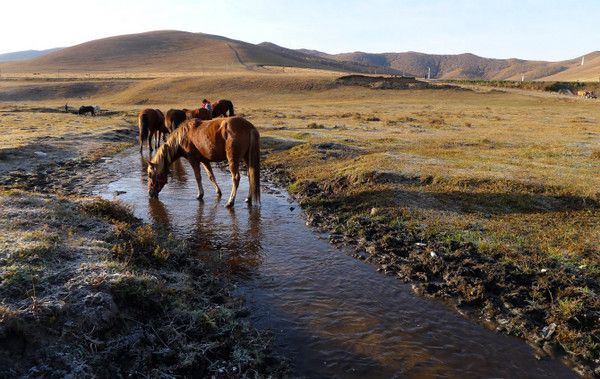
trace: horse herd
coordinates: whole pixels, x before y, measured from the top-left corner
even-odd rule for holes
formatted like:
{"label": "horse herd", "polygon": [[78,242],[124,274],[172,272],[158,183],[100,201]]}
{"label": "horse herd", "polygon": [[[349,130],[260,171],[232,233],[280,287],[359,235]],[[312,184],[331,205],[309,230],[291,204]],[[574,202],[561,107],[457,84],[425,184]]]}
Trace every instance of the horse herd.
{"label": "horse herd", "polygon": [[161,138],[166,142],[166,135],[173,132],[184,120],[192,119],[209,120],[213,118],[231,116],[235,116],[233,103],[229,100],[222,99],[214,103],[212,112],[205,108],[191,109],[170,109],[165,115],[158,109],[144,109],[138,116],[139,139],[140,147],[140,153],[143,153],[143,144],[147,139],[150,153],[153,152],[152,140],[154,139],[155,149],[159,147]]}
{"label": "horse herd", "polygon": [[[235,116],[232,102],[228,100],[220,100],[214,104],[212,114],[206,109],[170,109],[165,116],[159,109],[144,109],[139,113],[138,120],[140,154],[143,154],[143,144],[147,138],[151,156],[153,149],[151,139],[155,139],[156,154],[148,161],[148,192],[150,197],[157,197],[168,180],[170,164],[182,157],[186,158],[193,169],[198,188],[197,199],[202,200],[204,193],[201,180],[200,165],[204,168],[215,189],[217,196],[221,197],[221,190],[215,179],[210,163],[227,160],[232,178],[232,188],[226,207],[233,207],[240,179],[239,167],[241,160],[245,161],[248,170],[249,192],[246,202],[260,204],[260,155],[259,132],[248,120]],[[161,137],[165,143],[160,146]]]}

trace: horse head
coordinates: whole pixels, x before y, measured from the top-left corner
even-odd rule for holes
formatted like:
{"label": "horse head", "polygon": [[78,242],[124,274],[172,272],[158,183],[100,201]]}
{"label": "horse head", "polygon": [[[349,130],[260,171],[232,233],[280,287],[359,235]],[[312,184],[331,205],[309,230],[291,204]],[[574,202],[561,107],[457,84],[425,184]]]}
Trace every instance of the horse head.
{"label": "horse head", "polygon": [[158,197],[158,195],[164,186],[168,181],[168,169],[164,168],[161,172],[158,167],[159,164],[148,161],[148,170],[147,168],[148,176],[148,193],[150,197]]}

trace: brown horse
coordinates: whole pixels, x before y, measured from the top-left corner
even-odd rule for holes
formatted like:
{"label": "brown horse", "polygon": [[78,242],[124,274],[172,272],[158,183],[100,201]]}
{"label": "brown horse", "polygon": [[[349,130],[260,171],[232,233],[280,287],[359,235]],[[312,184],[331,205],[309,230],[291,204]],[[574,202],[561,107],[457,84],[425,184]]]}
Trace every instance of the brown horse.
{"label": "brown horse", "polygon": [[239,164],[240,160],[244,159],[248,167],[249,189],[248,203],[260,203],[260,161],[259,132],[250,122],[240,117],[206,121],[194,119],[185,122],[175,131],[171,135],[164,145],[160,147],[156,154],[148,163],[148,192],[151,197],[156,197],[167,182],[170,164],[181,157],[186,157],[190,163],[194,172],[198,187],[198,199],[203,199],[204,192],[201,181],[200,165],[203,166],[215,188],[217,195],[221,197],[221,191],[215,179],[209,162],[218,162],[227,159],[232,177],[232,191],[226,206],[231,207],[234,203],[240,179]]}
{"label": "brown horse", "polygon": [[212,116],[213,118],[220,117],[220,116],[227,117],[227,111],[229,117],[234,116],[234,108],[233,103],[229,100],[222,99],[217,101],[213,104]]}
{"label": "brown horse", "polygon": [[165,127],[170,131],[168,132],[173,132],[182,122],[186,120],[187,117],[185,111],[178,109],[171,109],[166,113],[165,122]]}
{"label": "brown horse", "polygon": [[140,145],[140,155],[143,151],[143,144],[146,139],[148,139],[148,143],[150,154],[153,152],[152,142],[152,138],[156,136],[155,141],[155,147],[158,148],[160,144],[161,133],[164,142],[166,139],[166,135],[170,132],[164,125],[164,115],[159,109],[144,109],[139,113],[138,118],[139,139]]}
{"label": "brown horse", "polygon": [[207,109],[203,108],[200,108],[196,109],[183,109],[188,119],[191,119],[196,118],[202,120],[209,120],[211,119],[211,115],[209,111]]}

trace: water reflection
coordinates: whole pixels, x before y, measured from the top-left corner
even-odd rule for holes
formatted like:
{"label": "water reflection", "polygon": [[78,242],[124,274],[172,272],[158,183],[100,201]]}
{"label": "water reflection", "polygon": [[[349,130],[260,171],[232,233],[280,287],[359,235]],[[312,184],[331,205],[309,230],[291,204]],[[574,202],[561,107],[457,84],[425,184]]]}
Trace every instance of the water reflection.
{"label": "water reflection", "polygon": [[162,201],[158,198],[154,198],[148,197],[148,211],[151,218],[153,224],[158,225],[168,231],[171,231],[171,223],[169,214],[167,209]]}
{"label": "water reflection", "polygon": [[184,163],[188,164],[182,159],[181,159],[174,161],[170,166],[170,170],[173,181],[181,185],[185,185],[186,184],[188,180],[186,171],[183,165]]}
{"label": "water reflection", "polygon": [[144,178],[147,174],[147,171],[148,161],[146,158],[141,155],[140,155],[139,159],[140,163],[139,168],[140,166],[140,172],[142,176],[140,177]]}
{"label": "water reflection", "polygon": [[261,260],[262,253],[261,238],[262,234],[260,208],[224,209],[221,200],[216,198],[212,203],[204,202],[199,202],[196,220],[195,229],[190,238],[193,248],[217,271],[223,274],[232,275],[241,278],[248,278],[256,272]]}
{"label": "water reflection", "polygon": [[[238,293],[244,296],[255,326],[272,330],[276,349],[290,358],[294,376],[321,377],[525,377],[532,378],[573,377],[572,373],[557,361],[537,361],[526,343],[487,330],[461,317],[444,305],[414,296],[409,287],[396,279],[379,275],[373,268],[334,249],[305,225],[297,205],[291,211],[288,197],[263,191],[263,204],[261,208],[249,208],[240,202],[231,210],[224,208],[224,202],[207,194],[202,202],[196,200],[196,185],[188,163],[182,161],[172,168],[172,178],[156,201],[148,200],[146,192],[146,163],[136,150],[121,160],[115,160],[123,176],[101,193],[110,198],[115,190],[127,189],[120,199],[132,205],[136,215],[190,241],[195,253],[202,257],[216,273],[237,278]],[[215,174],[224,191],[230,186],[229,173],[216,169]],[[240,191],[247,191],[245,177],[240,184]]]}

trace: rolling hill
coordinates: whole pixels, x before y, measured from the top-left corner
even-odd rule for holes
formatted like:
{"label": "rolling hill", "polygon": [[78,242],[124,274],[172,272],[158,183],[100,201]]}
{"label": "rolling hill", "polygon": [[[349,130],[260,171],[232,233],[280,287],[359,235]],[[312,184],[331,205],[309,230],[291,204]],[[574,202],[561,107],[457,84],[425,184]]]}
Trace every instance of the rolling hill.
{"label": "rolling hill", "polygon": [[480,57],[473,54],[443,55],[426,54],[415,52],[373,54],[361,52],[345,53],[332,55],[316,51],[304,49],[300,51],[322,57],[347,62],[354,62],[374,66],[381,66],[394,69],[406,75],[425,77],[430,67],[431,77],[438,79],[475,79],[498,80],[521,80],[522,74],[528,80],[597,80],[600,73],[600,52],[588,53],[586,65],[581,66],[581,57],[569,60],[556,62],[538,61],[532,61],[517,59],[496,59]]}
{"label": "rolling hill", "polygon": [[163,72],[180,72],[191,73],[208,71],[239,70],[257,70],[264,66],[281,66],[376,74],[402,74],[410,76],[425,77],[430,68],[432,78],[443,79],[521,80],[522,75],[527,80],[598,80],[600,73],[600,51],[586,55],[586,63],[581,67],[581,57],[558,62],[532,61],[517,59],[496,59],[480,57],[473,54],[439,55],[412,52],[375,54],[360,52],[332,54],[306,49],[293,50],[267,42],[254,44],[209,34],[174,31],[154,31],[145,33],[118,36],[91,41],[55,51],[27,60],[0,63],[0,68],[4,72],[54,72],[58,70],[76,72],[113,72],[124,73]]}
{"label": "rolling hill", "polygon": [[[102,71],[133,72],[191,72],[213,70],[253,69],[262,66],[284,66],[344,71],[369,72],[375,69],[366,64],[323,58],[270,44],[256,45],[219,36],[200,33],[193,33],[178,31],[155,31],[144,33],[118,36],[96,40],[60,50],[43,56],[14,64],[4,64],[2,68],[6,71],[29,71],[44,72],[60,70],[77,72]],[[386,68],[386,73],[395,73],[394,69]]]}

